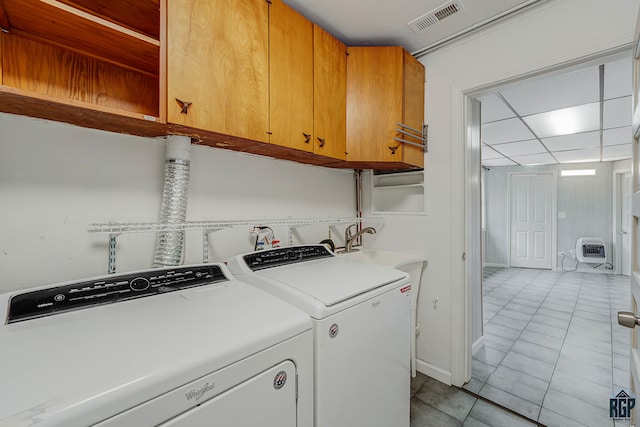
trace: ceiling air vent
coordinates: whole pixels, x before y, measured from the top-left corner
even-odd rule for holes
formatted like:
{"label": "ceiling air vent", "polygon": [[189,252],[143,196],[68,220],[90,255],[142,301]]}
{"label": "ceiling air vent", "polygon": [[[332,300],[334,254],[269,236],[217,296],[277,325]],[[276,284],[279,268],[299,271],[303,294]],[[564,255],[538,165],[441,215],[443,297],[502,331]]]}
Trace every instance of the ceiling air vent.
{"label": "ceiling air vent", "polygon": [[463,10],[462,2],[454,0],[446,3],[422,16],[414,20],[407,24],[415,33],[421,33],[431,26]]}

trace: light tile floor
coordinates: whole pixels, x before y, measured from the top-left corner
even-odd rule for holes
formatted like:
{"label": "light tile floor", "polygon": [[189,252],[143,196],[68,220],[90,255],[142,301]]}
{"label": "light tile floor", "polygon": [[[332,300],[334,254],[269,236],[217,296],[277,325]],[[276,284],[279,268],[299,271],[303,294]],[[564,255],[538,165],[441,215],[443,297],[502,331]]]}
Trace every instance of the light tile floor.
{"label": "light tile floor", "polygon": [[528,427],[536,425],[515,414],[509,412],[495,405],[473,396],[469,393],[455,387],[448,386],[438,381],[419,373],[412,381],[411,388],[411,422],[410,427],[484,427],[488,426],[503,427]]}
{"label": "light tile floor", "polygon": [[485,346],[474,354],[472,361],[472,379],[464,388],[541,424],[549,426],[621,426],[629,423],[613,422],[609,417],[609,397],[614,388],[630,386],[629,340],[630,330],[617,325],[617,311],[630,308],[630,277],[605,274],[549,271],[551,270],[484,268],[483,301]]}

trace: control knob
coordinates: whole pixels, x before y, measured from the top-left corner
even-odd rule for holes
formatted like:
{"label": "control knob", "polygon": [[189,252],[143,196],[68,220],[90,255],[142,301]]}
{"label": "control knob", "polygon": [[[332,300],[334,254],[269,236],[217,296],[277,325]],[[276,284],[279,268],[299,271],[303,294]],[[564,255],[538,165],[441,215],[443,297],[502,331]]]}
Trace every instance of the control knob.
{"label": "control knob", "polygon": [[143,277],[138,277],[130,281],[130,288],[134,291],[140,292],[145,290],[149,288],[150,284],[149,280]]}

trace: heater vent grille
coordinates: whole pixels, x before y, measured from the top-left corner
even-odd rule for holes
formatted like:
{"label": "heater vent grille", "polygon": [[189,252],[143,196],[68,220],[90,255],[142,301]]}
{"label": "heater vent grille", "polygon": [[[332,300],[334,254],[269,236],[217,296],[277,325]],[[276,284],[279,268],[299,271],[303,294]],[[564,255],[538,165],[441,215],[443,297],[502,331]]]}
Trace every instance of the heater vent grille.
{"label": "heater vent grille", "polygon": [[456,0],[448,2],[441,6],[414,20],[407,24],[415,33],[420,33],[426,30],[431,26],[436,24],[441,21],[448,18],[457,13],[463,10],[463,6],[461,2]]}
{"label": "heater vent grille", "polygon": [[582,237],[577,240],[576,247],[576,258],[578,262],[587,263],[598,264],[606,262],[607,257],[605,243],[603,239],[591,237]]}

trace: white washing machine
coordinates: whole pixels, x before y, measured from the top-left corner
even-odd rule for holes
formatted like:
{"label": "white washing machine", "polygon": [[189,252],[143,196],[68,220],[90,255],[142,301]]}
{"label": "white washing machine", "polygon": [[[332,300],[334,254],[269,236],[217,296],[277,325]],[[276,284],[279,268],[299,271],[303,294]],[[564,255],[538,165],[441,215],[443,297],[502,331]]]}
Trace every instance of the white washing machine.
{"label": "white washing machine", "polygon": [[228,265],[233,274],[241,280],[254,285],[305,311],[312,317],[314,325],[315,403],[315,427],[409,427],[410,397],[410,282],[407,274],[391,268],[336,256],[323,245],[311,245],[273,249],[238,256],[229,261]]}
{"label": "white washing machine", "polygon": [[181,426],[232,426],[309,427],[313,425],[313,341],[312,322],[307,314],[275,297],[232,278],[224,265],[208,264],[114,275],[34,289],[27,292],[0,295],[3,323],[0,327],[0,426]]}

